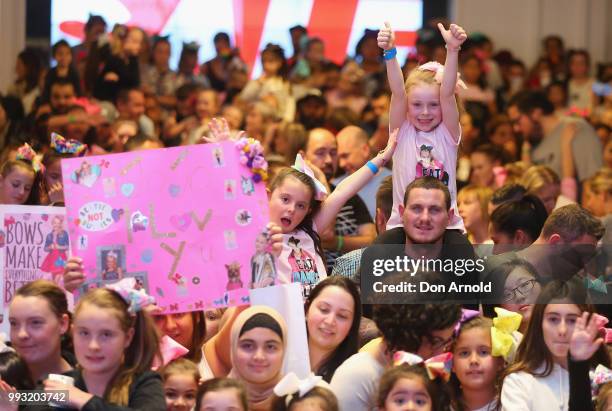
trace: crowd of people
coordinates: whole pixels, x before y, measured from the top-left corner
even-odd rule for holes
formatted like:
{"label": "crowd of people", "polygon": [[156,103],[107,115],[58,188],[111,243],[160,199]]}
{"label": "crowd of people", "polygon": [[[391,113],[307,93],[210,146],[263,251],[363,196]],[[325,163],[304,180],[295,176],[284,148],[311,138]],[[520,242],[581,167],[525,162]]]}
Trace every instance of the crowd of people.
{"label": "crowd of people", "polygon": [[[0,99],[0,204],[62,206],[65,202],[60,163],[65,158],[252,138],[258,141],[266,156],[270,223],[266,240],[276,273],[275,284],[302,283],[310,373],[304,380],[285,370],[289,329],[305,326],[264,305],[162,315],[144,291],[125,282],[87,292],[70,312],[65,292],[77,290],[86,279],[79,255],[70,256],[58,284],[40,279],[20,287],[3,316],[10,322],[10,345],[0,348],[0,406],[2,410],[45,409],[51,405],[17,404],[14,394],[26,390],[67,391],[67,407],[86,411],[101,410],[294,410],[317,407],[321,411],[412,410],[612,410],[611,331],[606,326],[611,309],[612,145],[612,63],[592,65],[587,50],[565,50],[561,36],[542,39],[542,56],[535,62],[523,62],[508,50],[495,50],[492,39],[454,24],[428,23],[418,34],[415,52],[399,64],[393,29],[386,23],[377,31],[366,30],[353,55],[340,65],[325,59],[325,43],[300,26],[290,28],[293,56],[274,43],[261,50],[262,74],[254,80],[225,32],[214,36],[215,58],[200,65],[197,44],[184,44],[176,71],[169,64],[171,49],[168,37],[151,36],[137,27],[114,26],[109,33],[103,17],[92,15],[85,26],[85,42],[72,48],[63,39],[52,46],[53,68],[38,49],[27,48],[17,57],[15,82]],[[467,291],[452,301],[424,291],[409,299],[403,294],[372,295],[372,287],[392,287],[426,279],[443,286],[456,281],[469,288],[490,281],[495,287],[489,292]],[[375,274],[372,256],[390,261],[396,258],[450,261],[454,270],[424,269],[410,273]],[[484,270],[458,273],[466,260],[487,260]],[[259,287],[274,282],[261,277]]]}

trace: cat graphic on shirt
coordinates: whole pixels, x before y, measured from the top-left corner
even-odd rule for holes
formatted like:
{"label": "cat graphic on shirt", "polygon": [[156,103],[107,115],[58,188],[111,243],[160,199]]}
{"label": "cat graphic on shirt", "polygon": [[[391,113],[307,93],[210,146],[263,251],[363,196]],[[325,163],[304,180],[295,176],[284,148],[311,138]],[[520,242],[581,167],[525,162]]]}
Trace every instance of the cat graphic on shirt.
{"label": "cat graphic on shirt", "polygon": [[418,155],[416,167],[416,178],[431,176],[441,181],[446,185],[448,185],[449,179],[449,175],[444,169],[444,164],[434,158],[433,151],[435,147],[422,144],[417,150]]}
{"label": "cat graphic on shirt", "polygon": [[300,247],[300,241],[298,238],[291,236],[287,242],[291,249],[291,251],[288,257],[288,261],[291,268],[291,281],[300,283],[303,285],[304,291],[308,290],[318,283],[319,279],[319,275],[316,269],[316,265],[315,260],[312,255]]}

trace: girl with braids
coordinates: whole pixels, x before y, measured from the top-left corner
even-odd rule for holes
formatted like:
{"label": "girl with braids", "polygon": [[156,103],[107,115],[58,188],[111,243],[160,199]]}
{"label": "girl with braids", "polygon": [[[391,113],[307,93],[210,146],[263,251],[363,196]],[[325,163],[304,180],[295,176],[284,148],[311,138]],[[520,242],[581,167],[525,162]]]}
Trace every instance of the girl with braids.
{"label": "girl with braids", "polygon": [[73,330],[74,346],[79,368],[67,374],[75,379],[74,386],[48,379],[44,381],[45,390],[68,390],[68,407],[80,410],[115,410],[127,411],[131,410],[166,411],[166,405],[161,378],[158,374],[150,371],[154,358],[159,355],[159,342],[152,319],[141,308],[147,304],[149,297],[142,293],[135,291],[127,279],[113,285],[113,289],[101,288],[90,291],[80,300],[75,310]]}

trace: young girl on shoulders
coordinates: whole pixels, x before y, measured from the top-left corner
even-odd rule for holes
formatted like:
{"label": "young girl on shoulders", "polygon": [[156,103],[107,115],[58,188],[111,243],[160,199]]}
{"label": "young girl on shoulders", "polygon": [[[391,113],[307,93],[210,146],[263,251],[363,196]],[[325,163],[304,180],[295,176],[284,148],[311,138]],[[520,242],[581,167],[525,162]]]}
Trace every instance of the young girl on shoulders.
{"label": "young girl on shoulders", "polygon": [[149,411],[165,411],[166,407],[160,375],[150,371],[155,357],[159,355],[159,343],[152,319],[142,309],[151,299],[142,292],[134,291],[132,279],[126,279],[112,285],[113,289],[101,288],[90,291],[80,300],[75,309],[73,330],[74,348],[79,365],[78,369],[66,374],[74,379],[74,385],[70,385],[54,380],[48,379],[44,381],[45,390],[68,390],[68,406],[80,410],[115,409],[127,410],[145,409]]}
{"label": "young girl on shoulders", "polygon": [[[456,181],[457,151],[461,136],[458,105],[455,94],[458,86],[466,86],[457,78],[458,56],[461,45],[467,38],[466,32],[459,25],[451,24],[448,31],[439,23],[439,29],[446,43],[446,59],[444,67],[435,61],[424,64],[411,71],[405,83],[401,68],[396,58],[395,37],[389,24],[385,22],[385,27],[378,32],[378,44],[384,51],[388,79],[392,93],[390,107],[390,129],[399,129],[398,148],[393,157],[394,164],[393,171],[393,193],[394,203],[391,217],[388,223],[388,229],[402,225],[398,206],[402,204],[406,186],[415,179],[425,176],[433,176],[446,184],[451,194],[454,216],[448,228],[464,230],[462,221],[458,213],[456,201],[457,196]],[[420,148],[426,147],[427,151]]]}

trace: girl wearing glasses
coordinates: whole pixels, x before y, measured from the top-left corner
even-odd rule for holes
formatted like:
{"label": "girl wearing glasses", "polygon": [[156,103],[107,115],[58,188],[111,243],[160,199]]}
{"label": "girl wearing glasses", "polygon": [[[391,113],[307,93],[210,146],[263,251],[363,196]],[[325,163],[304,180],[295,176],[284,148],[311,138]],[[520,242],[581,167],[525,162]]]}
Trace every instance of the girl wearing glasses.
{"label": "girl wearing glasses", "polygon": [[495,316],[494,307],[498,306],[510,311],[519,313],[523,318],[519,331],[524,334],[529,323],[533,306],[541,291],[541,287],[536,269],[527,261],[520,259],[513,259],[498,266],[490,272],[493,278],[500,284],[504,283],[503,293],[497,297],[494,305],[486,305],[483,312],[489,317]]}

